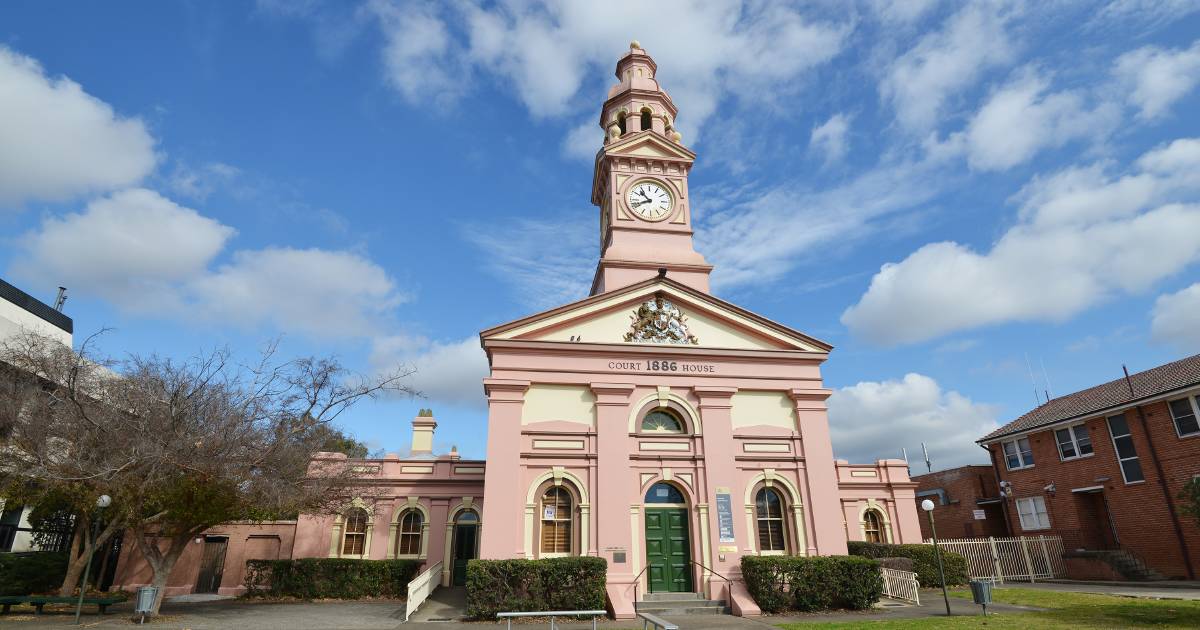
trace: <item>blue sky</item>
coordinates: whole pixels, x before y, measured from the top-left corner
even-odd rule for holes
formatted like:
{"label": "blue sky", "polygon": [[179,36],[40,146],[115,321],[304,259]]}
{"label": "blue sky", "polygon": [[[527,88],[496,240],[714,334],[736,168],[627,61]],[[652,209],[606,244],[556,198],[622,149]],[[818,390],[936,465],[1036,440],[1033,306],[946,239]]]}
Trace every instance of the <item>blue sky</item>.
{"label": "blue sky", "polygon": [[602,138],[597,115],[616,61],[636,38],[659,63],[659,79],[677,103],[685,143],[700,155],[691,177],[698,247],[715,266],[714,293],[837,346],[825,368],[837,454],[857,460],[917,453],[925,440],[938,468],[983,460],[973,440],[1035,404],[1026,356],[1041,388],[1062,394],[1139,370],[1200,351],[1200,276],[1200,2],[809,2],[514,3],[276,2],[247,3],[149,2],[121,5],[6,1],[0,12],[0,275],[46,301],[65,284],[78,338],[105,327],[104,351],[186,355],[224,344],[246,353],[277,336],[288,355],[333,354],[365,373],[400,362],[415,365],[424,400],[386,400],[357,407],[342,423],[374,448],[403,451],[417,407],[435,408],[440,446],[483,457],[486,422],[479,379],[486,371],[476,331],[585,295],[597,254],[598,212],[589,202],[592,157]]}

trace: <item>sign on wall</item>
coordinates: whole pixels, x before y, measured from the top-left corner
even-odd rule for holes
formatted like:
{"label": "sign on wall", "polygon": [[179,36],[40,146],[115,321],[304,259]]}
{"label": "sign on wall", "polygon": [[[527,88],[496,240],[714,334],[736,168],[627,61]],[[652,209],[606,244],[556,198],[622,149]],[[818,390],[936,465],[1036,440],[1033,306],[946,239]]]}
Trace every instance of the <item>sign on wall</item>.
{"label": "sign on wall", "polygon": [[735,543],[734,524],[731,497],[728,488],[717,488],[716,497],[716,502],[718,522],[719,538],[719,543]]}
{"label": "sign on wall", "polygon": [[973,515],[975,520],[986,520],[986,515],[985,511],[980,509],[975,509],[977,510],[973,510]]}

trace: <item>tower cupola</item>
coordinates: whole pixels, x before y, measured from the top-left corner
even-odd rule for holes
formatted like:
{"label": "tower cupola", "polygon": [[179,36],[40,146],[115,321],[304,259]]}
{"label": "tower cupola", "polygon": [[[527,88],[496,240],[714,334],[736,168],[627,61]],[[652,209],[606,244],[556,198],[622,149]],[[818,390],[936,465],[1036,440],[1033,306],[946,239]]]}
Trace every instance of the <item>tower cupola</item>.
{"label": "tower cupola", "polygon": [[600,124],[605,131],[605,144],[613,142],[627,134],[645,131],[652,131],[678,142],[680,137],[673,124],[677,110],[670,97],[661,87],[656,79],[657,65],[637,41],[632,41],[628,52],[617,63],[615,74],[619,82],[610,88],[607,99],[602,109]]}

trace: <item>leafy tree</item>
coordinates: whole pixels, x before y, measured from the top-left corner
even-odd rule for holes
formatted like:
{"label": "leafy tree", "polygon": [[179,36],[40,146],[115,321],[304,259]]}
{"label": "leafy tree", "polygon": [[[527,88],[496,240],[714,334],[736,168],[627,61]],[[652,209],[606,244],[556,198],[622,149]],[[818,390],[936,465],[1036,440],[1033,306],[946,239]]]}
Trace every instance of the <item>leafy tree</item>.
{"label": "leafy tree", "polygon": [[326,425],[317,428],[318,433],[324,433],[324,437],[321,443],[321,451],[342,453],[353,459],[361,459],[368,456],[369,450],[365,444],[346,434],[342,430]]}
{"label": "leafy tree", "polygon": [[1178,497],[1181,501],[1180,512],[1192,518],[1196,521],[1198,527],[1200,527],[1200,477],[1195,477],[1184,485]]}
{"label": "leafy tree", "polygon": [[[412,370],[400,370],[376,379],[350,374],[334,359],[306,358],[284,361],[277,359],[274,345],[268,346],[253,365],[235,363],[226,349],[179,361],[158,356],[132,356],[119,362],[94,355],[90,338],[76,351],[50,339],[27,333],[0,343],[0,361],[17,373],[0,388],[0,450],[0,493],[34,506],[53,499],[74,513],[77,525],[62,593],[71,593],[94,546],[105,544],[123,528],[153,570],[152,584],[165,588],[169,574],[190,540],[206,529],[227,521],[268,519],[280,515],[329,512],[341,506],[349,496],[370,491],[356,488],[356,476],[345,460],[314,464],[312,455],[327,448],[332,434],[329,423],[355,403],[391,391],[416,393],[402,382]],[[112,505],[100,513],[94,504],[101,494],[112,496]],[[94,544],[90,532],[97,517],[102,521]]]}

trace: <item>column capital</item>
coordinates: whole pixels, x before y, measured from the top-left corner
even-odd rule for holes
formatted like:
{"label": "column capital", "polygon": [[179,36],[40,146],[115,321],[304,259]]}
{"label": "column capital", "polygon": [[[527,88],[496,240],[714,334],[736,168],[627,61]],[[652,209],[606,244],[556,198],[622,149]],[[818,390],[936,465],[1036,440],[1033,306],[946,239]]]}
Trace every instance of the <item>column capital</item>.
{"label": "column capital", "polygon": [[628,383],[617,383],[593,382],[589,384],[592,391],[596,396],[596,405],[623,405],[628,404],[629,398],[636,386]]}
{"label": "column capital", "polygon": [[488,397],[490,402],[523,402],[524,394],[530,385],[530,381],[503,379],[485,378],[483,382],[485,393]]}
{"label": "column capital", "polygon": [[700,401],[700,408],[706,407],[729,408],[732,404],[731,397],[737,393],[738,389],[734,387],[704,386],[699,386],[691,388]]}
{"label": "column capital", "polygon": [[828,399],[832,394],[832,390],[823,388],[809,389],[800,389],[799,388],[789,390],[789,394],[798,410],[822,410],[826,408],[824,401]]}

